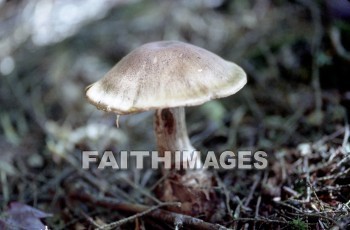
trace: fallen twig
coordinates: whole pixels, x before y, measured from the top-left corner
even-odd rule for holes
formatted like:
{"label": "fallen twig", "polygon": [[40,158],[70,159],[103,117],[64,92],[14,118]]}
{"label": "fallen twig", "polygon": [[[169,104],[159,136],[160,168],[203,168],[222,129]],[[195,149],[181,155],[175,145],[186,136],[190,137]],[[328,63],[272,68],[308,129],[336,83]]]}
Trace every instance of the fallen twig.
{"label": "fallen twig", "polygon": [[171,206],[176,205],[174,206],[179,206],[182,204],[178,202],[171,202],[169,203],[162,203],[152,207],[144,211],[131,216],[120,220],[109,224],[107,224],[97,228],[97,230],[110,229],[115,228],[127,223],[145,215],[155,210],[165,206]]}
{"label": "fallen twig", "polygon": [[225,203],[227,210],[228,213],[231,217],[233,214],[233,212],[230,206],[230,193],[227,187],[223,181],[222,181],[217,172],[214,172],[215,177],[219,187],[221,188],[225,197]]}
{"label": "fallen twig", "polygon": [[200,219],[185,215],[159,209],[158,210],[159,206],[155,206],[154,210],[150,210],[152,207],[147,206],[138,204],[134,204],[125,202],[121,202],[117,200],[106,197],[97,197],[86,192],[79,189],[69,192],[69,198],[90,203],[92,205],[108,208],[112,210],[116,210],[129,212],[136,213],[143,213],[142,215],[148,216],[168,223],[175,224],[179,225],[181,222],[183,227],[187,227],[192,229],[213,230],[224,230],[228,228],[218,224],[214,224],[206,222]]}

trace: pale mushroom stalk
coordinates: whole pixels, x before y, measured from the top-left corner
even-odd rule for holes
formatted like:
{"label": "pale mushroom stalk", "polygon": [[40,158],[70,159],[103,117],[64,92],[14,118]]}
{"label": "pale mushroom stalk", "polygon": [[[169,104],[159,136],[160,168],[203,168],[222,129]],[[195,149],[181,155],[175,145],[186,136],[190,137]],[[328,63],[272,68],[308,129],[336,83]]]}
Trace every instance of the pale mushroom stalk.
{"label": "pale mushroom stalk", "polygon": [[[194,148],[191,144],[188,135],[186,126],[185,115],[185,107],[174,107],[176,108],[157,109],[155,115],[155,129],[158,149],[159,153],[163,156],[165,151],[172,151],[173,154],[176,151],[181,151],[182,155],[182,159],[187,159],[191,158],[196,160],[196,168],[201,168],[202,165],[199,152],[196,152]],[[172,162],[175,163],[174,158],[172,158]],[[182,160],[179,164],[182,165]]]}
{"label": "pale mushroom stalk", "polygon": [[[155,130],[159,154],[162,157],[166,151],[170,151],[172,164],[170,170],[163,168],[163,174],[168,175],[161,188],[162,193],[159,198],[165,201],[180,201],[182,204],[181,209],[177,208],[172,208],[173,211],[179,211],[188,214],[197,214],[212,210],[212,202],[210,202],[210,196],[212,196],[212,173],[202,169],[202,165],[199,152],[194,149],[190,142],[187,131],[185,119],[185,107],[175,107],[171,108],[157,109],[155,115]],[[184,170],[184,164],[188,164],[187,159],[195,160],[194,170]],[[175,155],[176,150],[181,153],[180,161],[176,162]],[[177,163],[179,164],[179,168],[175,168]]]}

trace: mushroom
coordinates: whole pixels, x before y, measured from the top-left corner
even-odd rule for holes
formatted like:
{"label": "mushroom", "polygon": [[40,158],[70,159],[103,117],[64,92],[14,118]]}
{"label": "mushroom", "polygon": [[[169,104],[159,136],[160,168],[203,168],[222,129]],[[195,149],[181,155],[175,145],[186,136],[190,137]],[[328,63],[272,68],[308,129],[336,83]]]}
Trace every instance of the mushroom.
{"label": "mushroom", "polygon": [[[113,112],[119,115],[130,114],[155,109],[155,130],[159,155],[164,156],[165,151],[179,151],[193,152],[194,148],[191,144],[187,133],[184,107],[199,105],[216,98],[226,97],[236,93],[247,83],[246,73],[238,65],[225,60],[213,53],[197,46],[177,41],[160,41],[145,44],[134,50],[123,58],[100,80],[86,88],[86,95],[89,101],[99,109],[109,112]],[[197,170],[171,170],[170,179],[164,181],[161,199],[167,201],[181,201],[182,205],[179,212],[193,215],[202,214],[210,209],[211,204],[210,200],[211,194],[202,187],[212,187],[212,175],[206,170],[202,169],[202,165],[198,150],[195,154]]]}

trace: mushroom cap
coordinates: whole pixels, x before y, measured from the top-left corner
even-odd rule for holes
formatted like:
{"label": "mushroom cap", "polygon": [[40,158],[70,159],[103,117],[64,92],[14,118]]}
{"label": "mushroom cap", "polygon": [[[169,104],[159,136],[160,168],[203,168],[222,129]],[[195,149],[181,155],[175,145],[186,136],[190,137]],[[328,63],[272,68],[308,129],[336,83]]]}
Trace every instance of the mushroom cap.
{"label": "mushroom cap", "polygon": [[140,112],[153,109],[200,105],[212,99],[226,97],[235,93],[241,89],[247,82],[246,75],[242,68],[234,63],[225,60],[213,53],[202,48],[189,44],[177,41],[159,41],[145,44],[134,50],[123,58],[101,79],[86,88],[86,95],[89,101],[99,109],[120,114],[127,114]]}

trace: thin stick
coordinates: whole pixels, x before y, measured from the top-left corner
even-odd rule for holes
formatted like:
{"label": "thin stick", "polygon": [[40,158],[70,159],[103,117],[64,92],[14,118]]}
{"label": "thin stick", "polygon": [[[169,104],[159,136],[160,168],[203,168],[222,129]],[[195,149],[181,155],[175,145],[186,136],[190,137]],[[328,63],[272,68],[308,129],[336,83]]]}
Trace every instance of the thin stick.
{"label": "thin stick", "polygon": [[324,143],[334,139],[341,135],[345,132],[345,128],[341,128],[339,129],[333,133],[329,135],[324,136],[314,144],[312,145],[316,147],[319,146],[323,145]]}
{"label": "thin stick", "polygon": [[259,222],[268,223],[285,224],[291,224],[287,221],[276,220],[261,218],[238,218],[233,220],[235,221],[233,222]]}
{"label": "thin stick", "polygon": [[[306,183],[307,181],[306,186],[307,196],[305,201],[307,202],[307,203],[311,201],[311,191],[310,184],[311,184],[310,180],[309,163],[309,156],[307,155],[305,155],[303,161],[303,171],[306,175]],[[311,153],[306,153],[309,154]]]}
{"label": "thin stick", "polygon": [[346,149],[349,139],[350,133],[348,121],[347,120],[345,115],[345,123],[346,121],[345,128],[344,137],[343,139],[342,146],[344,150]]}
{"label": "thin stick", "polygon": [[[259,196],[257,202],[255,212],[255,218],[258,219],[259,217],[259,212],[261,201],[261,196]],[[256,229],[256,224],[254,221],[254,229]]]}
{"label": "thin stick", "polygon": [[261,178],[261,174],[259,173],[256,177],[254,182],[251,188],[250,192],[247,197],[244,203],[244,206],[247,207],[249,206],[249,204],[253,197],[254,193],[255,192],[258,185],[259,183],[260,185]]}
{"label": "thin stick", "polygon": [[258,218],[259,216],[259,212],[261,201],[261,196],[259,196],[257,201],[255,213],[255,218]]}
{"label": "thin stick", "polygon": [[169,177],[170,172],[165,172],[164,175],[149,188],[149,191],[153,191],[156,187],[166,179]]}
{"label": "thin stick", "polygon": [[162,207],[167,206],[181,206],[181,203],[177,202],[169,202],[167,203],[162,203],[152,207],[144,211],[131,216],[120,220],[109,224],[107,224],[97,228],[97,230],[101,230],[106,229],[116,228],[122,225],[132,221],[138,218],[148,214],[153,211]]}
{"label": "thin stick", "polygon": [[90,223],[96,227],[100,227],[100,225],[96,222],[94,221],[92,217],[91,217],[83,211],[81,209],[80,212]]}
{"label": "thin stick", "polygon": [[159,205],[163,204],[162,203],[161,201],[154,197],[155,196],[150,195],[149,191],[148,191],[143,188],[142,188],[136,184],[131,181],[127,180],[126,178],[122,177],[121,179],[126,183],[132,187],[136,190],[140,192],[143,195],[147,197]]}
{"label": "thin stick", "polygon": [[221,179],[216,171],[214,173],[216,180],[217,181],[220,188],[221,189],[222,189],[225,196],[225,202],[228,214],[231,216],[233,215],[233,212],[231,208],[229,202],[230,204],[230,193],[225,184]]}
{"label": "thin stick", "polygon": [[[314,213],[304,213],[306,212],[302,213],[303,216],[310,217],[316,217],[318,218],[327,220],[334,224],[334,226],[338,226],[338,224],[335,220],[331,218],[320,214]],[[302,214],[291,213],[287,213],[294,216],[299,216]]]}
{"label": "thin stick", "polygon": [[345,170],[336,174],[331,175],[322,177],[316,178],[317,181],[323,181],[327,180],[336,179],[347,174],[349,171],[350,173],[350,168],[349,168]]}
{"label": "thin stick", "polygon": [[323,33],[324,33],[321,22],[321,12],[319,6],[314,1],[308,0],[299,0],[299,2],[303,4],[305,6],[310,10],[314,29],[311,46],[312,44],[311,51],[313,56],[312,63],[312,85],[314,89],[315,95],[315,107],[316,112],[321,113],[322,107],[322,92],[320,84],[319,69],[319,64],[317,60],[318,55],[319,56],[321,45],[321,41]]}

